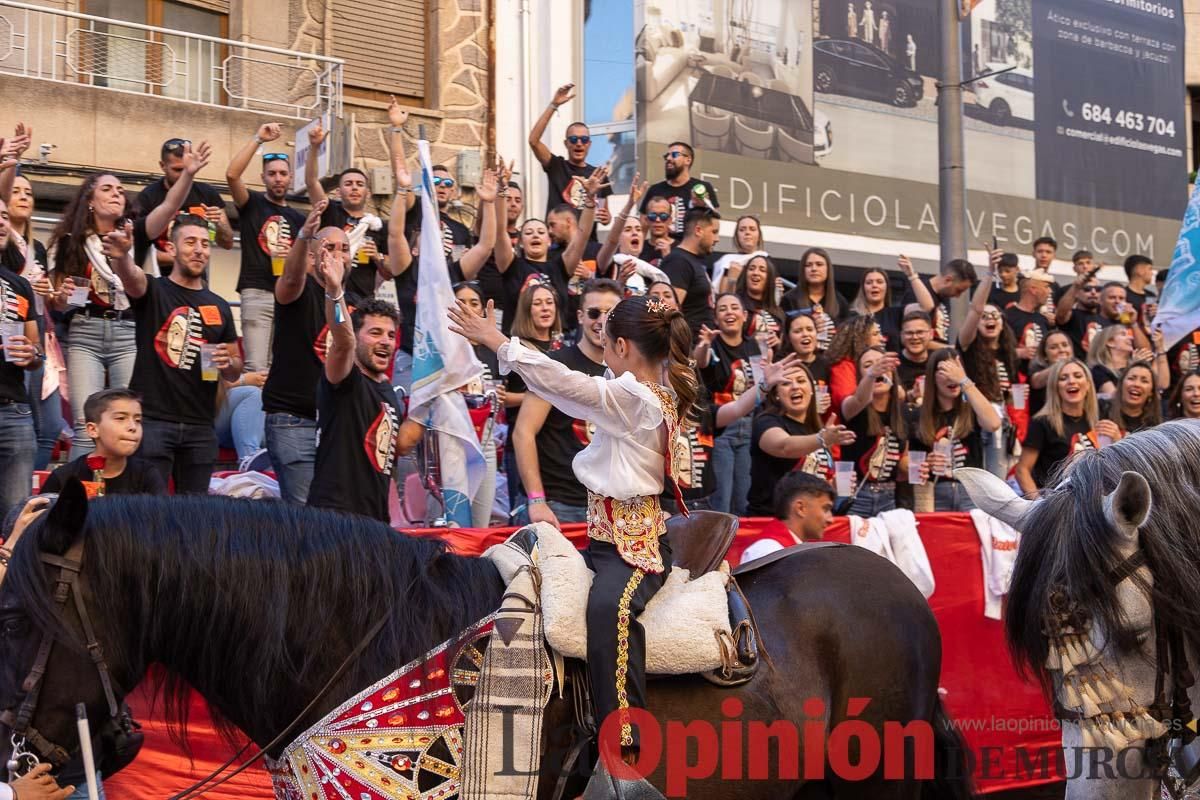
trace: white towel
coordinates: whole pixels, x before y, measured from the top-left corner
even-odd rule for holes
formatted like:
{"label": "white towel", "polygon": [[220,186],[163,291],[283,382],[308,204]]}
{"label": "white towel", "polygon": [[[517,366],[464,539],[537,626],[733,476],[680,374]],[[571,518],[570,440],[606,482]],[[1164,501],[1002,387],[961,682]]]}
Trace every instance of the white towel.
{"label": "white towel", "polygon": [[895,509],[870,518],[850,516],[851,543],[869,550],[887,559],[900,568],[927,599],[934,593],[935,585],[931,565],[917,529],[918,522],[912,512],[906,509]]}
{"label": "white towel", "polygon": [[378,217],[369,213],[363,215],[355,226],[346,234],[349,242],[351,260],[354,259],[358,250],[362,245],[366,238],[368,231],[377,231],[381,229],[382,225],[382,220]]}
{"label": "white towel", "polygon": [[997,621],[1002,618],[1002,599],[1008,590],[1021,534],[1011,526],[977,509],[969,512],[980,540],[984,595],[984,616]]}
{"label": "white towel", "polygon": [[109,285],[111,302],[112,307],[118,311],[126,310],[131,307],[120,277],[111,269],[107,258],[104,254],[100,237],[95,234],[90,234],[86,237],[84,248],[93,270],[93,286],[96,272]]}
{"label": "white towel", "polygon": [[711,283],[714,296],[720,293],[720,289],[721,281],[725,273],[732,264],[739,263],[744,266],[746,262],[753,258],[760,256],[768,256],[768,252],[759,250],[748,254],[736,253],[724,255],[714,263]]}

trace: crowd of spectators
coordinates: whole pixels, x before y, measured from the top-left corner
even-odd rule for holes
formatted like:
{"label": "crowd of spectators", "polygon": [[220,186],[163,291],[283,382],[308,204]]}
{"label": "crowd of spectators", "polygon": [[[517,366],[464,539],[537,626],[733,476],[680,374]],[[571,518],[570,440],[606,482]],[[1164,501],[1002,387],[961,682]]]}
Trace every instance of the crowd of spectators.
{"label": "crowd of spectators", "polygon": [[[501,329],[583,373],[602,376],[605,319],[622,297],[646,292],[682,310],[694,332],[693,357],[704,393],[694,422],[672,449],[679,494],[688,507],[807,521],[791,533],[811,537],[815,520],[831,508],[867,517],[895,507],[946,511],[972,508],[955,471],[979,466],[1034,493],[1066,459],[1172,417],[1200,417],[1200,333],[1167,350],[1152,327],[1161,278],[1144,255],[1125,259],[1125,282],[1100,283],[1092,254],[1074,252],[1075,280],[1062,286],[1050,272],[1059,244],[1044,236],[1032,245],[1033,268],[1022,271],[1016,253],[995,251],[986,265],[951,259],[934,276],[921,276],[902,255],[893,270],[863,269],[852,297],[827,251],[812,247],[783,275],[753,215],[737,217],[729,245],[720,242],[721,202],[713,185],[692,175],[695,152],[687,142],[672,142],[661,155],[663,180],[615,187],[626,198],[622,208],[608,208],[614,189],[606,168],[588,163],[592,137],[583,122],[568,125],[561,155],[543,141],[550,119],[574,94],[570,85],[559,88],[528,137],[550,191],[544,216],[528,211],[510,162],[497,158],[474,188],[474,226],[455,214],[460,188],[445,166],[432,167],[437,220],[424,220],[405,150],[407,113],[393,101],[388,113],[396,192],[384,220],[369,211],[368,175],[353,167],[326,185],[308,160],[306,211],[291,204],[292,165],[278,124],[261,125],[234,154],[224,173],[233,205],[196,177],[212,158],[208,144],[173,137],[161,145],[162,177],[130,199],[118,176],[102,172],[83,180],[45,243],[34,234],[34,188],[19,166],[33,132],[20,123],[0,148],[0,336],[0,508],[28,495],[31,475],[62,459],[46,490],[75,475],[93,491],[205,492],[222,447],[235,450],[244,467],[274,473],[282,497],[396,521],[392,492],[437,492],[418,477],[436,456],[412,457],[424,446],[422,420],[405,419],[404,396],[411,384],[422,225],[437,224],[456,297],[480,308],[492,302]],[[587,495],[570,470],[573,457],[589,442],[589,423],[555,410],[481,349],[482,377],[461,389],[476,421],[488,474],[471,507],[473,525],[583,521]],[[233,248],[240,233],[239,336],[232,306],[207,285],[211,248]],[[952,335],[950,302],[966,293],[970,303]],[[242,176],[257,159],[263,190],[249,189]],[[326,133],[315,125],[308,142],[319,147]],[[671,486],[663,506],[678,506]],[[786,480],[793,471],[818,481]]]}

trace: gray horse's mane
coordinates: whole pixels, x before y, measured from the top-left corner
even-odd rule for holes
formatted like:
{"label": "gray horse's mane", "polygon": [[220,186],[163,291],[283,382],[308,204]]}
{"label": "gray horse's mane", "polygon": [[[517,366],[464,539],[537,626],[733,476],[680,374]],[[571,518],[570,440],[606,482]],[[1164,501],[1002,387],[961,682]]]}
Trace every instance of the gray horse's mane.
{"label": "gray horse's mane", "polygon": [[1115,489],[1124,471],[1138,472],[1147,479],[1153,495],[1151,513],[1139,530],[1140,543],[1153,576],[1153,600],[1157,621],[1180,627],[1195,650],[1200,643],[1200,421],[1178,420],[1145,430],[1101,450],[1085,453],[1070,461],[1054,478],[1035,506],[1022,521],[1023,537],[1012,576],[1005,624],[1010,650],[1020,670],[1049,686],[1045,667],[1047,648],[1043,619],[1051,591],[1062,590],[1067,600],[1084,609],[1121,649],[1133,649],[1110,576],[1122,559],[1117,550],[1121,534],[1105,519],[1103,496]]}

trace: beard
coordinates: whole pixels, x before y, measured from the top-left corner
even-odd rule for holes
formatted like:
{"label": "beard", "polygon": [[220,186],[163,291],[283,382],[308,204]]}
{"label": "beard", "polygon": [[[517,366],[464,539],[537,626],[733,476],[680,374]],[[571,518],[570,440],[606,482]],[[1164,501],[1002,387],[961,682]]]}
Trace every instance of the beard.
{"label": "beard", "polygon": [[379,376],[386,374],[386,366],[381,369],[377,368],[374,363],[374,345],[369,346],[360,344],[356,346],[356,360],[362,370],[378,380]]}
{"label": "beard", "polygon": [[673,165],[669,164],[664,167],[666,179],[673,179],[677,177],[682,173],[683,169],[682,165]]}

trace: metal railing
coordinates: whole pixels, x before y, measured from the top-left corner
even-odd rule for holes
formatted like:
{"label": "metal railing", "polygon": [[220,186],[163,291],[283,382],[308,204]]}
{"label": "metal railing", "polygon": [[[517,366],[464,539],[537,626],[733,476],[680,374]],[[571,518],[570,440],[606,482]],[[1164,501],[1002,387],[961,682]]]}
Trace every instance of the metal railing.
{"label": "metal railing", "polygon": [[327,113],[342,115],[342,60],[209,36],[5,0],[0,0],[0,73],[124,92],[164,97],[190,103],[252,111],[309,120]]}

